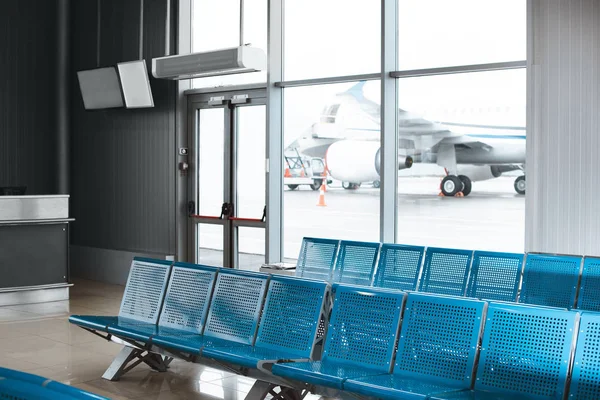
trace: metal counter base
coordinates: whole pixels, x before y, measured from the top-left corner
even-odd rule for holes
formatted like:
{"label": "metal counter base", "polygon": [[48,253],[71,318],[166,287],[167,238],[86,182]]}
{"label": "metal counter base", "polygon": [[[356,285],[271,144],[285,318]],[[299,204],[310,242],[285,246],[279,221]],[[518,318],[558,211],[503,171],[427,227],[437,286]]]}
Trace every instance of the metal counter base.
{"label": "metal counter base", "polygon": [[60,284],[58,285],[37,286],[29,287],[4,289],[0,289],[0,306],[8,306],[28,304],[42,303],[69,300],[69,289],[73,284]]}

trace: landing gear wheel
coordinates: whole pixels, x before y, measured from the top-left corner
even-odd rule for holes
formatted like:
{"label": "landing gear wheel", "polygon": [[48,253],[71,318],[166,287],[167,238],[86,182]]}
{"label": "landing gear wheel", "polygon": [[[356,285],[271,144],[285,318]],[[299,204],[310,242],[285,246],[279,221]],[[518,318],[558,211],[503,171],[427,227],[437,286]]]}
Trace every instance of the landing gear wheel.
{"label": "landing gear wheel", "polygon": [[291,185],[287,185],[290,190],[292,190],[292,191],[297,189],[299,185],[295,184],[289,184]]}
{"label": "landing gear wheel", "polygon": [[342,187],[347,190],[355,190],[359,188],[361,184],[357,183],[347,182],[342,182]]}
{"label": "landing gear wheel", "polygon": [[453,197],[459,192],[463,189],[463,184],[461,180],[456,176],[452,175],[448,175],[442,180],[441,189],[443,195],[449,197]]}
{"label": "landing gear wheel", "polygon": [[381,184],[379,180],[375,180],[374,182],[373,180],[373,187],[377,189],[380,188]]}
{"label": "landing gear wheel", "polygon": [[315,191],[319,190],[323,183],[323,180],[321,180],[317,179],[313,181],[314,183],[310,185],[311,189],[314,191]]}
{"label": "landing gear wheel", "polygon": [[526,193],[526,177],[524,176],[521,176],[517,177],[514,183],[514,188],[516,192],[520,195],[525,195]]}
{"label": "landing gear wheel", "polygon": [[472,188],[472,182],[469,177],[468,177],[464,175],[459,175],[458,177],[462,183],[463,187],[462,192],[464,196],[468,196],[471,192]]}

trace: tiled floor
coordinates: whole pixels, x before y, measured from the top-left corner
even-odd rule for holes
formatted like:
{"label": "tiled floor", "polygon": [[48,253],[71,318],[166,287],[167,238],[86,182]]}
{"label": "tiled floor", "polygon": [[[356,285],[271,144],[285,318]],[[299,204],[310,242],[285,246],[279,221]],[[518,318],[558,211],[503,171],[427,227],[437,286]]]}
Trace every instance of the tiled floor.
{"label": "tiled floor", "polygon": [[[173,361],[168,372],[158,374],[142,363],[116,383],[101,379],[102,375],[120,349],[117,344],[105,341],[96,336],[68,323],[68,316],[72,314],[107,315],[117,315],[124,287],[76,279],[69,301],[17,306],[0,307],[0,366],[33,373],[115,399],[150,399],[154,400],[181,399],[244,399],[255,380],[214,369],[177,360]],[[311,399],[318,399],[318,396],[307,396]]]}

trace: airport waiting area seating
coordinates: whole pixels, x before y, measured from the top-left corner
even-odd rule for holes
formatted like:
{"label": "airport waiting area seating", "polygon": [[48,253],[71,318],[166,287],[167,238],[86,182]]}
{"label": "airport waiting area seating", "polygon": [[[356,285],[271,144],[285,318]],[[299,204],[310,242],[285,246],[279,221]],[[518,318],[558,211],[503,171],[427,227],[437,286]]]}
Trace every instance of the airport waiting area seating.
{"label": "airport waiting area seating", "polygon": [[100,400],[107,400],[107,398],[36,375],[10,369],[0,367],[0,399],[23,400],[52,400],[56,399],[75,400],[91,400],[95,399]]}

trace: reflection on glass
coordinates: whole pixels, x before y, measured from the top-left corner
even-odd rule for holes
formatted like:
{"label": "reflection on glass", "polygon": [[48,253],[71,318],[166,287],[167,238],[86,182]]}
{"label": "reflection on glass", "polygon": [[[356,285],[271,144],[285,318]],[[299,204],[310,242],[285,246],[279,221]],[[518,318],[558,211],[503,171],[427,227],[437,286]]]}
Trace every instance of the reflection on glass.
{"label": "reflection on glass", "polygon": [[[284,257],[297,259],[303,237],[308,236],[367,241],[379,241],[379,176],[377,169],[380,132],[379,123],[379,103],[380,81],[373,81],[314,86],[285,89],[284,94],[284,159]],[[326,160],[331,183],[321,197],[320,184],[323,178],[323,164]]]}
{"label": "reflection on glass", "polygon": [[287,0],[285,4],[284,31],[285,42],[284,63],[285,80],[305,79],[310,78],[380,72],[381,36],[380,25],[381,14],[380,1],[366,0],[354,0],[350,3],[346,0]]}
{"label": "reflection on glass", "polygon": [[[239,46],[239,20],[240,0],[193,0],[192,33],[193,37],[192,44],[193,51],[198,52]],[[244,0],[244,44],[249,44],[267,52],[267,8],[268,0]],[[252,73],[247,73],[195,79],[193,83],[194,88],[207,87],[213,87],[225,85],[235,85],[260,82],[266,82],[266,71]]]}
{"label": "reflection on glass", "polygon": [[260,228],[238,227],[238,269],[258,271],[265,260],[265,229]]}
{"label": "reflection on glass", "polygon": [[[399,228],[398,242],[418,245],[504,251],[523,251],[524,225],[524,196],[517,194],[515,186],[519,177],[524,175],[525,147],[526,71],[514,70],[399,79],[399,118],[400,154],[414,158],[414,167],[399,171],[399,191],[398,200]],[[464,195],[469,198],[452,198]],[[453,171],[454,162],[458,167]]]}
{"label": "reflection on glass", "polygon": [[261,219],[265,205],[266,181],[265,169],[266,157],[266,105],[248,106],[237,108],[237,127],[238,131],[237,158],[237,192],[236,213],[238,217]]}
{"label": "reflection on glass", "polygon": [[196,229],[197,229],[198,240],[199,246],[197,255],[198,263],[205,265],[223,267],[223,225],[202,224],[198,224]]}
{"label": "reflection on glass", "polygon": [[199,125],[198,140],[199,144],[198,155],[199,197],[198,201],[199,207],[199,214],[206,216],[219,216],[221,212],[221,207],[223,203],[224,185],[224,114],[225,110],[223,108],[199,109]]}
{"label": "reflection on glass", "polygon": [[475,0],[398,0],[398,41],[400,69],[415,69],[522,60],[526,59],[526,0],[487,1]]}

